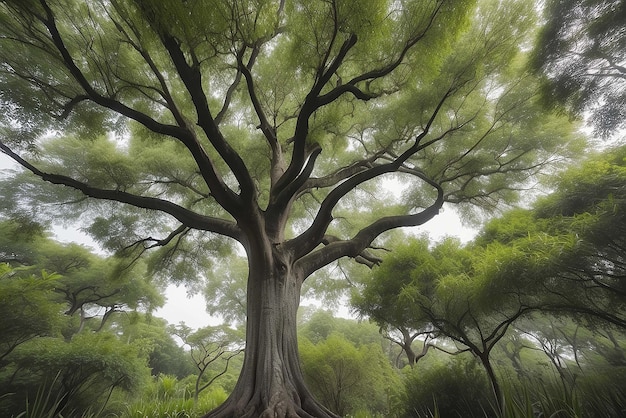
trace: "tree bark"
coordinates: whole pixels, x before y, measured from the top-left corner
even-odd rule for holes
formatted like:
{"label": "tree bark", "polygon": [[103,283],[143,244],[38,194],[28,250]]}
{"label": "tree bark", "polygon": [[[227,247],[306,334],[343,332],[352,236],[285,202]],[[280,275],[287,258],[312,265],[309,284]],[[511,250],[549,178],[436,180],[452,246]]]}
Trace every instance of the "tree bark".
{"label": "tree bark", "polygon": [[502,414],[503,412],[504,402],[502,390],[499,384],[498,379],[489,358],[489,352],[485,352],[478,355],[478,356],[487,374],[489,381],[491,385],[498,409]]}
{"label": "tree bark", "polygon": [[282,254],[277,246],[255,245],[262,248],[248,248],[250,272],[248,278],[247,321],[245,358],[239,379],[233,391],[225,403],[203,418],[217,418],[270,417],[274,418],[327,417],[338,417],[317,401],[306,387],[301,370],[298,349],[296,315],[300,300],[300,293],[303,280],[302,273],[294,270],[287,254]]}

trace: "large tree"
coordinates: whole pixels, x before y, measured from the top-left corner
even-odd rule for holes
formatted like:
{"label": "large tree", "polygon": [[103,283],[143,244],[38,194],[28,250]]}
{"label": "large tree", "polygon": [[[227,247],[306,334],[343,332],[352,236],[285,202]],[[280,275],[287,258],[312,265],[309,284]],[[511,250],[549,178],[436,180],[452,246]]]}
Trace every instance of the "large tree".
{"label": "large tree", "polygon": [[[468,202],[488,206],[510,197],[544,166],[562,156],[569,138],[567,123],[538,109],[536,80],[522,72],[529,31],[534,25],[532,6],[523,1],[473,1],[461,0],[397,1],[273,1],[125,0],[7,0],[0,2],[1,150],[43,181],[67,187],[52,194],[23,182],[12,189],[11,199],[4,199],[5,209],[51,215],[64,210],[92,221],[90,229],[111,248],[122,246],[136,255],[154,247],[162,262],[152,266],[172,278],[197,275],[208,267],[201,256],[223,246],[225,237],[241,243],[248,259],[246,351],[241,377],[227,402],[208,416],[335,416],[317,403],[303,382],[296,343],[296,314],[303,282],[319,269],[347,256],[370,266],[380,261],[369,249],[380,235],[394,228],[420,226],[435,216],[445,202]],[[407,185],[402,201],[386,191],[392,179]],[[68,205],[47,205],[41,201],[72,203]]]}

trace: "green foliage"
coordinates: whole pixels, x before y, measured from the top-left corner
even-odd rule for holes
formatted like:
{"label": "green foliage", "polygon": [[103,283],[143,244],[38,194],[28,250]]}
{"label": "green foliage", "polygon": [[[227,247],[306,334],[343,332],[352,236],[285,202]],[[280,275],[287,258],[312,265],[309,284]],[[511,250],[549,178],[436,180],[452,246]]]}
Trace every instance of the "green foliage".
{"label": "green foliage", "polygon": [[[536,96],[539,80],[523,70],[535,15],[532,3],[522,0],[354,1],[185,0],[80,2],[72,0],[0,1],[0,107],[0,137],[0,149],[38,179],[72,190],[55,193],[19,172],[2,184],[0,202],[8,214],[27,212],[40,219],[75,218],[108,250],[116,252],[122,262],[114,266],[73,246],[38,252],[63,275],[55,289],[68,306],[69,324],[64,330],[64,339],[45,340],[55,354],[44,353],[30,366],[32,376],[57,367],[74,390],[72,402],[87,402],[91,391],[135,387],[162,334],[141,328],[138,312],[162,303],[150,277],[202,287],[201,280],[215,271],[206,293],[217,308],[232,305],[225,315],[229,322],[243,322],[240,308],[246,302],[251,323],[266,331],[248,350],[268,350],[245,359],[268,358],[271,362],[249,360],[236,395],[253,392],[251,402],[265,403],[269,396],[257,396],[266,377],[280,371],[269,397],[294,402],[284,385],[300,376],[281,355],[295,352],[295,319],[282,317],[283,312],[295,313],[300,285],[313,273],[344,257],[372,265],[380,261],[368,252],[377,237],[392,229],[420,225],[432,217],[445,202],[465,203],[488,210],[501,201],[512,202],[536,172],[579,149],[578,139],[565,119],[541,112]],[[363,310],[381,324],[417,329],[435,327],[465,345],[480,337],[486,355],[517,310],[510,298],[491,298],[505,288],[502,273],[518,272],[517,253],[483,252],[491,260],[505,254],[508,267],[495,271],[477,263],[457,241],[447,241],[433,249],[424,241],[407,245],[400,258],[382,266],[376,289],[383,297],[364,295]],[[357,403],[387,414],[390,369],[369,327],[340,338],[316,322],[309,330],[318,341],[303,345],[304,373],[318,383],[316,391],[338,412],[356,411]],[[214,329],[189,334],[189,344],[205,359]],[[15,367],[26,371],[26,359],[39,352],[23,343],[11,358]],[[243,245],[251,265],[248,269],[233,264],[231,238]],[[404,197],[377,191],[390,177],[406,184]],[[195,396],[213,380],[203,378],[206,362],[200,361]],[[105,310],[99,326],[91,326],[86,319],[95,308]],[[536,253],[529,275],[547,265],[543,252]],[[134,310],[130,322],[109,319],[121,309]],[[275,297],[290,309],[279,310],[264,297]],[[166,414],[186,413],[187,405],[173,405]],[[272,289],[243,297],[242,289]],[[163,378],[163,389],[173,389],[174,381]],[[219,258],[228,274],[215,268]],[[223,284],[233,284],[235,291],[223,291]],[[305,393],[301,381],[290,385]],[[289,301],[277,289],[289,289]],[[83,348],[97,342],[97,351]],[[256,410],[274,406],[249,405]]]}
{"label": "green foliage", "polygon": [[299,330],[299,335],[316,344],[326,339],[333,334],[339,334],[356,346],[372,344],[381,344],[382,340],[377,328],[375,325],[365,321],[358,321],[334,316],[331,311],[323,310],[315,310],[307,319],[302,321]]}
{"label": "green foliage", "polygon": [[621,278],[623,274],[623,257],[625,222],[625,194],[624,147],[617,147],[592,156],[583,164],[563,172],[555,180],[556,191],[549,196],[538,200],[532,209],[507,213],[502,219],[489,222],[476,242],[487,249],[482,264],[501,283],[506,283],[513,274],[516,278],[516,284],[521,289],[531,290],[541,285],[546,291],[541,299],[533,302],[544,306],[550,305],[595,316],[620,326],[626,325],[622,312],[626,302],[623,297],[625,283]]}
{"label": "green foliage", "polygon": [[43,271],[37,276],[25,273],[19,269],[12,268],[7,264],[0,264],[0,316],[2,320],[0,324],[0,367],[5,364],[5,358],[14,350],[21,345],[37,337],[58,335],[62,323],[60,314],[64,305],[56,301],[54,297],[54,292],[59,283],[60,276]]}
{"label": "green foliage", "polygon": [[[169,349],[174,357],[169,359],[169,364],[185,358],[181,348],[176,346],[165,328],[165,323],[154,321],[151,329],[144,317],[135,312],[117,318],[112,314],[124,309],[145,309],[161,298],[156,289],[133,268],[116,277],[112,275],[112,263],[75,244],[60,244],[46,237],[41,227],[19,229],[24,222],[4,220],[0,226],[5,233],[0,240],[0,250],[15,267],[0,264],[0,313],[3,318],[1,329],[0,386],[2,392],[10,394],[0,400],[0,413],[4,415],[23,413],[29,416],[45,414],[85,415],[98,414],[107,408],[110,399],[118,397],[120,393],[136,392],[150,373],[148,366],[155,367],[158,355]],[[99,308],[105,311],[99,322],[94,314]],[[49,274],[41,268],[48,268],[58,273]],[[50,376],[58,376],[52,383],[48,381]],[[185,376],[189,373],[188,369],[179,373]]]}
{"label": "green foliage", "polygon": [[322,403],[337,414],[342,415],[351,414],[363,409],[384,414],[389,412],[389,397],[393,394],[398,383],[398,378],[381,350],[380,345],[372,344],[357,346],[339,334],[333,333],[316,344],[304,339],[300,343],[300,349],[303,372],[308,385]]}
{"label": "green foliage", "polygon": [[76,335],[70,342],[49,338],[40,338],[23,345],[12,354],[10,369],[19,374],[20,378],[13,383],[9,382],[9,388],[19,393],[28,393],[29,389],[49,376],[59,374],[53,390],[59,393],[62,400],[62,409],[84,411],[88,409],[97,410],[106,406],[110,392],[117,388],[126,391],[135,390],[144,382],[148,371],[145,365],[145,361],[139,354],[139,348],[119,341],[115,336],[105,333]]}
{"label": "green foliage", "polygon": [[143,418],[147,417],[164,418],[190,418],[195,417],[206,411],[211,410],[223,403],[227,396],[226,392],[219,386],[213,387],[203,393],[197,402],[195,402],[191,391],[186,388],[183,383],[172,376],[160,375],[153,378],[141,398],[134,398],[134,402],[125,405],[123,412],[119,414],[119,418]]}
{"label": "green foliage", "polygon": [[474,360],[456,356],[453,360],[442,362],[437,362],[418,368],[405,370],[405,392],[403,398],[403,416],[410,417],[431,417],[435,416],[443,418],[468,417],[488,417],[487,411],[491,410],[492,398],[487,394],[491,393],[488,382],[478,363]]}
{"label": "green foliage", "polygon": [[550,0],[545,3],[545,23],[536,42],[533,61],[533,67],[543,73],[547,80],[544,93],[550,104],[564,107],[575,115],[581,115],[585,112],[590,113],[589,119],[600,136],[609,137],[624,125],[625,97],[623,80],[626,69],[622,66],[626,42],[622,35],[626,27],[626,8],[623,2],[615,0]]}
{"label": "green foliage", "polygon": [[132,312],[124,315],[117,319],[110,327],[121,339],[141,348],[141,353],[147,356],[148,365],[152,375],[171,375],[181,379],[193,373],[194,369],[193,364],[189,359],[189,355],[174,337],[164,319],[142,314],[138,312]]}
{"label": "green foliage", "polygon": [[58,394],[54,395],[54,383],[58,375],[54,380],[52,385],[49,386],[44,384],[38,390],[33,400],[31,400],[27,397],[24,411],[17,415],[17,418],[54,418],[59,416],[59,412],[62,408],[63,398],[62,394]]}

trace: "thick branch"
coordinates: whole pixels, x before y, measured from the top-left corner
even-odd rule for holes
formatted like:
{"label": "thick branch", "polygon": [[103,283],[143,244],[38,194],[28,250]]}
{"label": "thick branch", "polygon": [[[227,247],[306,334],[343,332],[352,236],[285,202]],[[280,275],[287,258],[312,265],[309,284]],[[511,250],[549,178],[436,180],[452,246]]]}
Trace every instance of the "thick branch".
{"label": "thick branch", "polygon": [[79,191],[85,195],[98,199],[115,201],[128,204],[140,208],[154,210],[169,214],[187,227],[216,233],[227,236],[242,242],[243,236],[241,231],[234,222],[198,214],[183,207],[163,199],[136,195],[122,191],[96,188],[67,176],[47,173],[42,171],[22,158],[0,141],[0,150],[28,170],[45,181],[54,184],[64,185]]}
{"label": "thick branch", "polygon": [[237,179],[241,188],[241,192],[248,200],[256,196],[256,187],[244,162],[236,151],[231,147],[223,136],[212,116],[202,84],[202,77],[198,63],[189,65],[177,40],[168,34],[162,34],[163,44],[167,50],[194,104],[198,119],[197,123],[202,129],[213,146],[230,168]]}
{"label": "thick branch", "polygon": [[[305,278],[306,277],[324,266],[345,256],[352,257],[356,257],[369,247],[372,242],[380,235],[385,232],[396,228],[422,225],[437,215],[444,202],[443,191],[438,185],[433,185],[437,187],[438,197],[432,205],[420,212],[415,214],[404,215],[385,217],[378,220],[359,231],[352,239],[341,241],[331,243],[323,248],[301,258],[297,263],[298,267],[302,269]],[[295,251],[302,246],[311,244],[308,242],[298,242],[294,249]]]}

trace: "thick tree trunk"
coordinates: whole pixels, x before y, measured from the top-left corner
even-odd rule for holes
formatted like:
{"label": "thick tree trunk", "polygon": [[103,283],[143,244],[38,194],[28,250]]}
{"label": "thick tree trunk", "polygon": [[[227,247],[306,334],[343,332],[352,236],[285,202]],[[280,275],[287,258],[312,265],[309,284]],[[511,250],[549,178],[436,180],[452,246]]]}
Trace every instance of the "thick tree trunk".
{"label": "thick tree trunk", "polygon": [[238,381],[228,400],[220,407],[206,415],[205,418],[227,417],[237,418],[248,417],[252,418],[261,417],[281,418],[286,417],[338,417],[316,401],[305,385],[301,371],[297,342],[296,315],[299,304],[302,279],[274,249],[261,254],[249,254],[250,270],[248,286],[246,345],[244,364]]}

